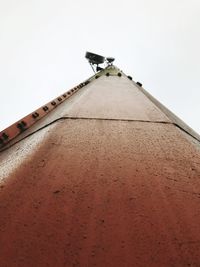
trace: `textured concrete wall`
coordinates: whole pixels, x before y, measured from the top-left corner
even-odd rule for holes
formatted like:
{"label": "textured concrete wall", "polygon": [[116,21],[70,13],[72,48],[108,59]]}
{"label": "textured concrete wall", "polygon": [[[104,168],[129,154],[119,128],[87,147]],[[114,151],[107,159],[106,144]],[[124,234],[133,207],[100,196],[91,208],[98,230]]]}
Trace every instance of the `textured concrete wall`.
{"label": "textured concrete wall", "polygon": [[128,267],[137,266],[200,266],[200,145],[179,128],[129,80],[124,76],[103,76],[88,85],[27,131],[25,135],[32,134],[6,150],[0,153],[1,168],[0,173],[0,266],[5,267],[65,266],[70,267],[81,266],[85,267],[96,266]]}

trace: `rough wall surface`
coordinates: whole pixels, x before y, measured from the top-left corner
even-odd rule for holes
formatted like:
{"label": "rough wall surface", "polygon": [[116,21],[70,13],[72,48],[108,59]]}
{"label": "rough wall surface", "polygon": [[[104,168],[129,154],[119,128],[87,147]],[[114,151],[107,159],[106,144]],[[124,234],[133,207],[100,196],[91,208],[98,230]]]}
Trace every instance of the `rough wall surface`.
{"label": "rough wall surface", "polygon": [[68,267],[119,266],[129,267],[136,266],[200,266],[200,147],[198,142],[174,125],[166,115],[144,95],[124,76],[103,76],[88,85],[27,131],[25,135],[36,132],[0,153],[1,170],[0,177],[0,266],[7,267],[64,266]]}

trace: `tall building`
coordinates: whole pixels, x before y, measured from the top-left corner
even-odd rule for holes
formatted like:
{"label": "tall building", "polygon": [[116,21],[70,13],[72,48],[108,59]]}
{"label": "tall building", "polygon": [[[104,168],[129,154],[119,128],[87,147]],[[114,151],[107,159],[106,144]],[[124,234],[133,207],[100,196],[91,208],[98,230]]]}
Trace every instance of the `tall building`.
{"label": "tall building", "polygon": [[0,159],[0,267],[41,267],[45,266],[56,267],[94,267],[127,267],[200,266],[200,137],[143,89],[140,83],[134,82],[116,67],[110,66],[32,113],[0,133],[1,152]]}

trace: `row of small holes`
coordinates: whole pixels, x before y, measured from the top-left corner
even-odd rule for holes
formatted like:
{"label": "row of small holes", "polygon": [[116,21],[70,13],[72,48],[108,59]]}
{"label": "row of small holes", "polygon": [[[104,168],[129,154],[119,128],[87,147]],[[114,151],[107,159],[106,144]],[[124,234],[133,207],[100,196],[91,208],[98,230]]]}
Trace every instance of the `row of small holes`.
{"label": "row of small holes", "polygon": [[5,133],[3,133],[2,136],[4,140],[6,140],[10,137]]}
{"label": "row of small holes", "polygon": [[49,107],[48,109],[48,106],[44,106],[43,109],[44,111],[48,111]]}
{"label": "row of small holes", "polygon": [[36,112],[32,114],[32,116],[34,119],[38,117],[39,117],[39,113]]}
{"label": "row of small holes", "polygon": [[[24,131],[26,129],[27,123],[24,121],[22,121],[20,122],[15,126],[21,131]],[[73,92],[81,88],[85,85],[86,85],[91,81],[86,81],[84,84],[82,83],[73,89],[69,92],[66,94],[70,95]],[[3,133],[0,139],[0,144],[4,144],[4,141],[6,141],[10,138],[9,137],[6,133]],[[35,119],[40,116],[38,112],[36,112],[32,114],[32,117]],[[49,110],[48,106],[44,106],[43,109],[44,111],[48,111]],[[53,101],[51,103],[52,106],[55,106],[57,102]],[[59,97],[56,99],[60,102],[63,100],[61,99],[63,98]],[[63,97],[65,98],[68,96],[65,94],[63,94]]]}
{"label": "row of small holes", "polygon": [[[117,75],[120,77],[123,75],[119,72]],[[106,76],[109,77],[110,75],[109,71],[107,74],[106,72]],[[98,77],[99,76],[94,77],[97,79]]]}
{"label": "row of small holes", "polygon": [[1,135],[3,136],[0,138],[0,144],[3,144],[5,140],[6,142],[9,138],[9,137],[5,132]]}
{"label": "row of small holes", "polygon": [[22,121],[17,124],[17,128],[21,131],[24,131],[26,127],[27,123],[26,125],[26,122]]}

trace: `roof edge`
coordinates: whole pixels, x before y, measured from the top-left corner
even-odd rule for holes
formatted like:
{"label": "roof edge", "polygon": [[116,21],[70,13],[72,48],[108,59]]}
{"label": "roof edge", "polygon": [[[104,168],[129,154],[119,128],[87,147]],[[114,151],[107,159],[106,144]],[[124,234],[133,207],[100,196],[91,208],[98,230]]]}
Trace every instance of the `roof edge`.
{"label": "roof edge", "polygon": [[17,137],[47,115],[58,106],[77,92],[89,83],[90,83],[94,76],[92,76],[92,77],[85,81],[72,88],[61,95],[42,106],[26,116],[16,122],[3,130],[0,133],[0,150],[3,148],[14,139]]}
{"label": "roof edge", "polygon": [[138,89],[161,110],[174,124],[188,134],[198,141],[200,142],[200,135],[196,132],[190,127],[182,120],[166,107],[149,93],[141,86],[133,81],[134,85],[137,86]]}
{"label": "roof edge", "polygon": [[42,106],[26,116],[16,122],[3,130],[0,133],[0,151],[7,147],[8,144],[13,140],[32,126],[40,120],[46,116],[59,105],[69,98],[89,83],[103,75],[107,74],[112,75],[116,75],[120,72],[121,74],[121,72],[116,66],[112,65],[108,66],[95,74],[83,82],[72,88],[56,98]]}

